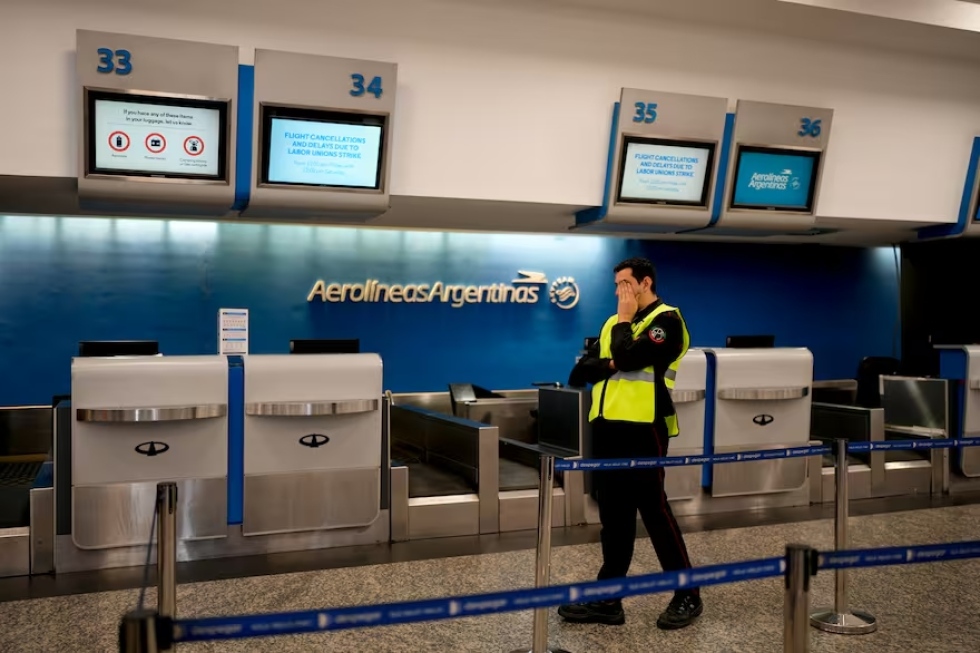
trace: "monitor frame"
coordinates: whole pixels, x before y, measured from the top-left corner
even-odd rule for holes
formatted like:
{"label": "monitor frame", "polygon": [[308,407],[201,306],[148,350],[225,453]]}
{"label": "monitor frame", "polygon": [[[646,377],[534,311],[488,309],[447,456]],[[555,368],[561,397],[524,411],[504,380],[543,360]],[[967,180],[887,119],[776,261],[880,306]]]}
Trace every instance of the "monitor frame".
{"label": "monitor frame", "polygon": [[[85,87],[84,92],[84,178],[136,180],[205,184],[228,184],[230,180],[229,170],[230,126],[231,102],[223,99],[161,93],[128,91]],[[130,169],[113,169],[99,168],[96,164],[95,134],[96,128],[96,104],[98,100],[143,104],[153,107],[180,107],[217,110],[219,114],[219,136],[221,140],[217,146],[218,162],[218,171],[216,175],[171,173]]]}
{"label": "monitor frame", "polygon": [[[259,107],[257,148],[259,148],[256,170],[256,183],[258,187],[282,189],[323,190],[346,192],[381,194],[386,193],[387,176],[386,172],[388,152],[387,142],[389,129],[389,114],[291,106],[278,103],[260,103]],[[334,184],[313,184],[269,181],[269,169],[271,154],[271,143],[272,121],[276,118],[295,120],[302,120],[321,124],[326,123],[352,125],[377,126],[381,128],[377,166],[376,186],[350,186]]]}
{"label": "monitor frame", "polygon": [[[711,191],[713,187],[715,174],[715,160],[718,150],[718,141],[695,139],[657,137],[631,134],[623,134],[619,160],[616,193],[616,204],[639,205],[655,207],[676,207],[698,209],[706,209],[712,196]],[[699,149],[708,149],[708,156],[700,201],[683,201],[667,199],[655,199],[623,197],[623,182],[629,147],[630,143]]]}
{"label": "monitor frame", "polygon": [[[731,181],[728,200],[728,210],[733,211],[752,211],[781,214],[812,215],[815,209],[816,193],[822,171],[823,150],[816,148],[773,146],[744,143],[737,143],[733,149],[733,161]],[[807,197],[807,207],[794,207],[759,204],[739,204],[735,202],[736,186],[739,172],[741,168],[743,152],[754,153],[808,157],[814,161]]]}

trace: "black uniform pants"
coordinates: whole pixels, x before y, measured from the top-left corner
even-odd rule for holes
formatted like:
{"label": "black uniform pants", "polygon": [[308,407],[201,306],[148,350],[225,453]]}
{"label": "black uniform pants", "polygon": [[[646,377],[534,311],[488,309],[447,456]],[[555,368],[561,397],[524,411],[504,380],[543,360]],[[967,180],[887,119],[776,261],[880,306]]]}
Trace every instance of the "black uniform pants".
{"label": "black uniform pants", "polygon": [[[602,527],[601,534],[603,565],[597,577],[601,580],[627,576],[633,555],[638,511],[650,538],[664,571],[685,569],[691,566],[684,540],[667,500],[664,488],[664,468],[595,471],[593,479]],[[599,418],[592,422],[593,454],[595,458],[638,458],[667,456],[669,438],[663,421],[653,424],[608,421]],[[696,596],[698,589],[685,590]]]}

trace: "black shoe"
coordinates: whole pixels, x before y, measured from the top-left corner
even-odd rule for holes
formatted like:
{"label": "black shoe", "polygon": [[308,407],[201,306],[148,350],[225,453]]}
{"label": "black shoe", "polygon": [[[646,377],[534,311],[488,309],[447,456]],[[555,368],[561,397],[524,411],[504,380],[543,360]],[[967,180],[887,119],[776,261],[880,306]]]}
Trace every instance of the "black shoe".
{"label": "black shoe", "polygon": [[588,603],[564,605],[559,607],[558,614],[568,622],[587,624],[621,625],[625,623],[625,613],[620,600],[600,601]]}
{"label": "black shoe", "polygon": [[688,595],[675,595],[667,608],[660,616],[657,621],[658,628],[666,630],[680,629],[690,625],[703,613],[703,604],[699,596],[687,594]]}

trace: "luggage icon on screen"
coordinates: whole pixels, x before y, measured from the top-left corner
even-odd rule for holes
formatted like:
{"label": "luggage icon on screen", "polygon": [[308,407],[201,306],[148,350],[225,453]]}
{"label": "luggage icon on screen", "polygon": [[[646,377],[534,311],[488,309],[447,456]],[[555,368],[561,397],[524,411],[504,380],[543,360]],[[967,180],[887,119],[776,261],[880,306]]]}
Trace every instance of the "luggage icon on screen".
{"label": "luggage icon on screen", "polygon": [[123,146],[123,141],[122,136],[118,135],[115,138],[115,144],[117,148],[122,148]]}

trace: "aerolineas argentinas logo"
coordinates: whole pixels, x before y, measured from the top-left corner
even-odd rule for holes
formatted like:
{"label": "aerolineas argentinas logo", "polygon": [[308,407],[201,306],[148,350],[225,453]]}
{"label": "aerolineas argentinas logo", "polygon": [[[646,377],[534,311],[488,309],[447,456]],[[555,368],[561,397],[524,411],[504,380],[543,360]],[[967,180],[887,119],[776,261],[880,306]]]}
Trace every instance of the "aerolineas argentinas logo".
{"label": "aerolineas argentinas logo", "polygon": [[801,183],[798,176],[795,175],[791,169],[785,169],[778,173],[753,173],[748,187],[757,190],[786,190],[789,188],[796,190],[800,188]]}
{"label": "aerolineas argentinas logo", "polygon": [[457,309],[469,304],[537,304],[546,291],[549,301],[559,308],[567,310],[575,307],[579,300],[579,289],[573,277],[560,277],[550,283],[545,273],[520,270],[517,278],[508,283],[496,283],[485,285],[454,284],[437,281],[431,283],[389,284],[376,279],[368,279],[363,282],[349,283],[328,282],[322,279],[316,281],[307,298],[308,302],[316,301],[334,303],[446,303]]}

